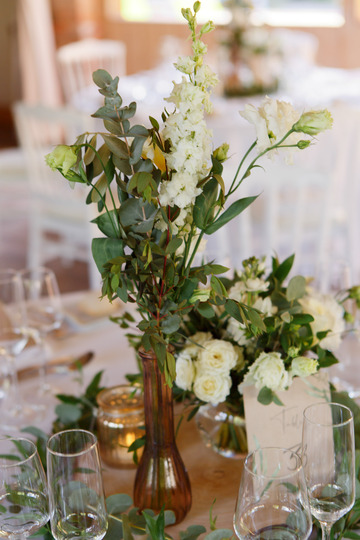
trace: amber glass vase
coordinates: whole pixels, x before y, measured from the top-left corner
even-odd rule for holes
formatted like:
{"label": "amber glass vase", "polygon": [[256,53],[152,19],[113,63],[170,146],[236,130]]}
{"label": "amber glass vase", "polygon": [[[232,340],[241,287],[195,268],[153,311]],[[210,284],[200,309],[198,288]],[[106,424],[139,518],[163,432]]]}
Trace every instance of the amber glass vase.
{"label": "amber glass vase", "polygon": [[148,352],[140,349],[139,353],[143,366],[144,388],[144,401],[146,440],[144,450],[136,474],[134,489],[134,505],[141,509],[151,509],[157,513],[163,507],[167,510],[172,510],[176,517],[176,523],[182,521],[191,507],[191,490],[189,478],[175,441],[172,391],[166,383],[164,376],[159,369],[156,357],[152,351]]}

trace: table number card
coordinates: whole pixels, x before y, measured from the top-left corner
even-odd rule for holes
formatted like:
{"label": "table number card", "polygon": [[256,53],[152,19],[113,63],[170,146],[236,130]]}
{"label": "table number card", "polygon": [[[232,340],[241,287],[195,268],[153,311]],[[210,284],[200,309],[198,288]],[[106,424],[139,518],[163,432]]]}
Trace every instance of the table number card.
{"label": "table number card", "polygon": [[330,392],[327,372],[321,371],[304,379],[295,377],[289,390],[276,393],[284,405],[280,406],[275,404],[263,405],[257,401],[258,389],[253,386],[244,387],[243,391],[248,447],[249,452],[260,446],[263,447],[270,446],[288,448],[298,450],[301,444],[302,432],[303,411],[308,405],[326,400],[330,402]]}

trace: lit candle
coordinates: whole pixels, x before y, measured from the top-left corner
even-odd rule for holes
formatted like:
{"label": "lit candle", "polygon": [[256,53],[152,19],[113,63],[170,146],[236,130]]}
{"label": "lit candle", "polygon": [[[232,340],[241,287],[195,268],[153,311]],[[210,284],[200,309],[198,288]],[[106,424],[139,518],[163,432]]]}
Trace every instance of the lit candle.
{"label": "lit candle", "polygon": [[[122,385],[102,390],[97,397],[97,402],[99,407],[97,420],[98,434],[101,456],[104,462],[113,467],[130,467],[134,465],[133,458],[133,453],[128,451],[129,446],[137,439],[144,435],[144,415],[143,400],[141,392],[128,385]],[[143,449],[137,451],[139,458]]]}

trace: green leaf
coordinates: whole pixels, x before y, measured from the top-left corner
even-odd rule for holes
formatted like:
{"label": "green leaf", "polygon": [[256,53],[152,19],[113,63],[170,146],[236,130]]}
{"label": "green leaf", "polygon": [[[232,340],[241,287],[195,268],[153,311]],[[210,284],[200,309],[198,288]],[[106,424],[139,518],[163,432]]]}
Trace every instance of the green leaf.
{"label": "green leaf", "polygon": [[104,212],[91,221],[96,224],[101,232],[106,236],[112,238],[118,238],[120,234],[118,219],[117,212],[116,210],[111,210],[108,212]]}
{"label": "green leaf", "polygon": [[183,241],[180,237],[175,237],[170,241],[166,247],[166,250],[165,250],[167,254],[175,253],[181,245]]}
{"label": "green leaf", "polygon": [[258,196],[253,196],[240,199],[236,201],[226,210],[219,216],[219,218],[205,229],[205,234],[211,235],[227,223],[233,219],[246,209],[250,204],[255,201]]}
{"label": "green leaf", "polygon": [[124,254],[124,250],[123,241],[119,239],[111,238],[94,238],[92,241],[92,254],[98,269],[101,274],[104,270],[104,265],[108,262],[117,257],[122,257]]}
{"label": "green leaf", "polygon": [[296,300],[304,296],[306,287],[306,281],[304,277],[302,276],[294,276],[290,281],[287,288],[286,293],[286,297],[289,302]]}
{"label": "green leaf", "polygon": [[198,525],[191,525],[185,530],[187,531],[180,532],[180,540],[197,540],[200,535],[206,532],[206,528],[204,526]]}
{"label": "green leaf", "polygon": [[231,539],[233,535],[233,531],[229,529],[218,529],[214,531],[213,531],[204,537],[204,540],[222,540]]}
{"label": "green leaf", "polygon": [[274,273],[274,276],[282,283],[284,280],[288,275],[293,265],[295,255],[292,255],[289,257],[280,264],[276,269]]}
{"label": "green leaf", "polygon": [[266,331],[266,327],[263,320],[258,312],[250,307],[248,307],[247,310],[247,315],[252,324],[257,328],[265,332]]}
{"label": "green leaf", "polygon": [[63,403],[55,406],[55,412],[59,418],[61,423],[66,424],[70,424],[76,422],[81,418],[82,414],[79,406]]}
{"label": "green leaf", "polygon": [[124,159],[128,159],[129,157],[129,151],[126,145],[126,143],[115,136],[111,135],[103,134],[102,135],[107,146],[112,153],[119,158]]}
{"label": "green leaf", "polygon": [[109,514],[117,515],[127,511],[133,504],[133,500],[129,495],[125,494],[115,494],[107,497],[106,502],[107,510]]}
{"label": "green leaf", "polygon": [[234,300],[230,299],[228,299],[225,304],[225,310],[227,313],[238,321],[243,323],[244,319],[240,310],[239,307],[238,303]]}
{"label": "green leaf", "polygon": [[205,318],[210,319],[214,317],[215,316],[215,312],[212,306],[209,304],[205,302],[203,303],[199,303],[196,309],[200,314],[202,316]]}
{"label": "green leaf", "polygon": [[175,332],[179,329],[181,323],[181,319],[180,315],[176,314],[174,315],[169,315],[162,321],[161,325],[162,331],[166,334],[171,334]]}
{"label": "green leaf", "polygon": [[204,186],[202,192],[196,199],[193,211],[193,216],[195,224],[199,229],[204,230],[212,217],[214,208],[218,193],[218,182],[212,177]]}
{"label": "green leaf", "polygon": [[260,391],[257,398],[258,402],[259,402],[264,405],[269,405],[273,400],[273,392],[271,389],[267,387],[263,387]]}

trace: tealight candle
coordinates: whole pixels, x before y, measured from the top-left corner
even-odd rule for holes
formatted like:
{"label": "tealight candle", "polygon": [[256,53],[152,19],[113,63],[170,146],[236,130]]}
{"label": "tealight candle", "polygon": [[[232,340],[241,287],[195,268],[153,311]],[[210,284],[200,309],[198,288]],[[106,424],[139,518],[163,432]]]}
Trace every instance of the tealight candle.
{"label": "tealight candle", "polygon": [[[138,438],[144,436],[144,411],[142,394],[133,387],[126,385],[122,385],[102,390],[97,397],[97,402],[99,407],[97,421],[99,445],[102,459],[107,464],[113,467],[130,467],[134,465],[132,452],[128,452],[129,446]],[[142,450],[138,450],[138,457],[139,455]]]}

